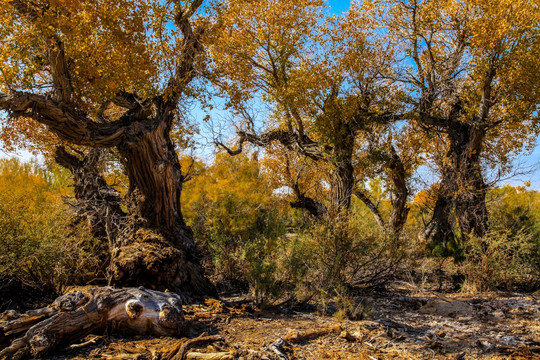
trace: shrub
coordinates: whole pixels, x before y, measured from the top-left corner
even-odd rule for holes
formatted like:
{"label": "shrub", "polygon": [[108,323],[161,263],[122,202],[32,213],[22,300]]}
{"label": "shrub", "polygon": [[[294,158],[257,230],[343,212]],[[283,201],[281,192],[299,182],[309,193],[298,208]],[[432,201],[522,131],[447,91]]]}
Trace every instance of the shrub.
{"label": "shrub", "polygon": [[303,258],[303,278],[300,282],[300,291],[313,294],[317,293],[323,297],[330,298],[346,289],[353,293],[359,293],[382,286],[390,279],[397,267],[402,257],[398,240],[385,235],[380,228],[371,226],[371,222],[352,215],[346,218],[330,219],[315,224],[299,236],[299,247],[303,249],[299,253]]}
{"label": "shrub", "polygon": [[540,194],[536,191],[529,191],[522,187],[507,186],[491,190],[488,195],[488,202],[490,214],[490,232],[483,238],[472,237],[464,246],[464,261],[457,265],[465,277],[464,289],[474,291],[501,289],[517,289],[534,291],[540,287]]}
{"label": "shrub", "polygon": [[187,222],[193,228],[197,241],[206,251],[211,262],[211,271],[220,288],[224,290],[244,290],[249,284],[254,293],[258,294],[260,286],[269,281],[264,275],[273,267],[269,264],[273,245],[286,229],[284,216],[276,205],[279,201],[262,175],[257,160],[243,155],[232,157],[227,154],[220,154],[212,166],[206,167],[200,163],[196,164],[198,174],[193,182],[186,183],[183,201]]}
{"label": "shrub", "polygon": [[2,159],[0,163],[0,234],[0,286],[5,302],[9,300],[4,297],[21,295],[15,292],[21,288],[53,293],[60,290],[64,286],[70,284],[80,284],[104,275],[99,273],[99,269],[103,269],[103,264],[99,258],[104,248],[82,228],[71,225],[69,212],[62,200],[62,195],[68,193],[64,184],[59,183],[63,179],[68,179],[62,174],[44,170],[34,163],[23,163],[14,159],[8,160]]}
{"label": "shrub", "polygon": [[537,289],[540,284],[540,239],[528,232],[522,232],[515,234],[510,231],[500,231],[494,230],[482,238],[471,237],[465,246],[465,260],[458,265],[466,278],[462,288],[466,291],[483,291],[503,288],[509,290],[517,288],[532,290]]}

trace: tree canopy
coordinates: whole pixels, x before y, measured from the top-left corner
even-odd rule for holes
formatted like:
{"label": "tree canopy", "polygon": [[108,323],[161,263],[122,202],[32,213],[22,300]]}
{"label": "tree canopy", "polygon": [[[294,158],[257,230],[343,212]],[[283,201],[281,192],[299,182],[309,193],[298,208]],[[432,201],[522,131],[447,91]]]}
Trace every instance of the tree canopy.
{"label": "tree canopy", "polygon": [[[253,184],[253,193],[271,203],[272,190],[287,188],[291,207],[304,209],[319,221],[353,218],[355,197],[367,206],[384,232],[397,240],[409,217],[414,175],[422,164],[436,167],[439,184],[432,186],[433,208],[420,237],[443,247],[455,240],[487,235],[489,228],[486,196],[491,184],[485,173],[489,169],[508,171],[513,156],[533,147],[539,132],[539,106],[540,12],[535,1],[414,0],[353,1],[347,13],[331,15],[324,0],[263,0],[185,1],[115,0],[83,1],[61,0],[0,0],[1,69],[0,88],[0,140],[7,149],[25,145],[56,160],[72,172],[77,200],[100,203],[85,210],[95,228],[91,232],[109,244],[111,260],[108,281],[120,285],[139,283],[202,294],[212,292],[200,266],[201,254],[182,214],[181,196],[184,182],[192,180],[178,154],[180,148],[193,144],[193,130],[182,122],[190,110],[188,103],[195,98],[210,110],[217,99],[232,115],[236,139],[226,139],[220,134],[212,141],[230,155],[239,155],[249,146],[263,148],[253,174],[233,160],[211,169],[209,177],[223,177],[224,168],[236,169],[236,178],[243,180],[247,171],[257,179],[264,169],[274,169],[272,178]],[[102,162],[108,155],[127,178],[127,190],[119,192],[108,183]],[[383,209],[369,190],[384,188],[390,209]],[[244,181],[215,181],[217,186],[250,189]],[[194,185],[186,187],[196,192],[208,191]],[[381,187],[368,186],[382,180]]]}

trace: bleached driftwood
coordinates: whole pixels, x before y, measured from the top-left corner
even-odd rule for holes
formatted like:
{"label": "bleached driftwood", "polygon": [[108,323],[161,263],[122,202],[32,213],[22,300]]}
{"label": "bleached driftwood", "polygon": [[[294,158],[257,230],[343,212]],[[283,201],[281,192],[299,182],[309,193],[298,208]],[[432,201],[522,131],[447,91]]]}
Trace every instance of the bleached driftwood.
{"label": "bleached driftwood", "polygon": [[0,359],[18,359],[40,356],[54,349],[61,344],[68,344],[79,340],[92,333],[102,333],[106,331],[112,331],[124,334],[134,334],[164,336],[178,336],[183,332],[184,322],[181,297],[174,293],[167,293],[141,288],[114,289],[110,287],[86,289],[69,293],[59,297],[50,306],[20,314],[11,310],[0,315],[0,348],[7,347],[0,351]]}

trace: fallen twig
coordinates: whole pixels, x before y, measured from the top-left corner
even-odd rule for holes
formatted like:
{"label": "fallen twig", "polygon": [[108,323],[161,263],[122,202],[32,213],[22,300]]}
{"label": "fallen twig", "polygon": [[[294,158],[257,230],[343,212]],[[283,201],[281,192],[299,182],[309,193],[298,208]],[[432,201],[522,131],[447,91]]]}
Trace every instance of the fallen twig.
{"label": "fallen twig", "polygon": [[178,347],[176,347],[163,359],[181,360],[185,360],[186,356],[189,349],[202,345],[219,341],[224,341],[224,337],[220,335],[216,335],[206,336],[203,334],[196,338],[188,340],[182,343],[177,352]]}
{"label": "fallen twig", "polygon": [[96,342],[97,340],[102,338],[102,336],[96,336],[91,339],[85,342],[78,344],[73,344],[69,346],[69,348],[74,349],[81,348],[92,344]]}

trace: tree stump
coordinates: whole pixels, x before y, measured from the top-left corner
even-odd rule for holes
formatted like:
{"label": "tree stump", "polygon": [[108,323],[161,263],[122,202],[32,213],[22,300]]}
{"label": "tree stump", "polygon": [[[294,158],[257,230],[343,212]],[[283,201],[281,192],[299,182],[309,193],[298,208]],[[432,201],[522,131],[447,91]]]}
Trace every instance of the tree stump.
{"label": "tree stump", "polygon": [[130,335],[178,336],[182,333],[184,326],[181,297],[174,293],[166,293],[140,288],[114,289],[110,287],[86,289],[69,293],[59,297],[47,307],[20,314],[12,310],[8,310],[0,315],[0,347],[7,347],[0,351],[0,359],[18,359],[41,356],[53,350],[60,345],[77,341],[92,333],[101,333],[109,331]]}

